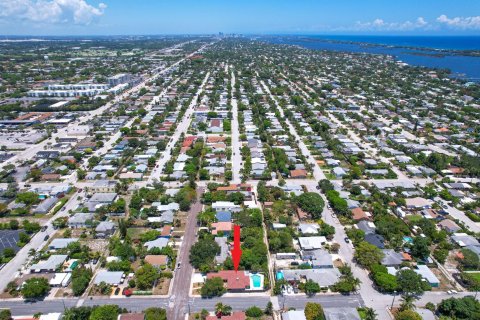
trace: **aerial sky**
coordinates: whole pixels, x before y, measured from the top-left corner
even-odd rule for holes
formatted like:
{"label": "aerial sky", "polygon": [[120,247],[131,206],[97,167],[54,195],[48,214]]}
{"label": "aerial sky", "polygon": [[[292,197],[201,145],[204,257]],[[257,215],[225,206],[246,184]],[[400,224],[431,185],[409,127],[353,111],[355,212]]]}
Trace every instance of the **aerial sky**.
{"label": "aerial sky", "polygon": [[0,0],[0,34],[5,35],[137,35],[160,34],[206,34],[222,32],[226,33],[287,34],[365,34],[394,35],[480,35],[480,0],[289,0]]}

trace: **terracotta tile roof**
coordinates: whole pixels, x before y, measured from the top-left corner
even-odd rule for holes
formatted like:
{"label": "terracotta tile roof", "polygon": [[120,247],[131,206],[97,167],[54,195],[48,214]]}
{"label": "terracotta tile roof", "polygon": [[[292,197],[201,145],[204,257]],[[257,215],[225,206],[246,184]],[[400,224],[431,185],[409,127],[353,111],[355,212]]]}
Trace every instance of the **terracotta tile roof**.
{"label": "terracotta tile roof", "polygon": [[237,272],[233,270],[225,270],[214,273],[207,273],[207,279],[210,279],[216,277],[222,278],[225,283],[228,290],[233,290],[246,289],[250,287],[250,278],[246,275],[244,271],[239,271]]}
{"label": "terracotta tile roof", "polygon": [[307,171],[303,169],[295,169],[297,170],[292,170],[290,171],[290,175],[292,178],[305,177],[307,176]]}
{"label": "terracotta tile roof", "polygon": [[251,189],[251,185],[249,184],[231,184],[228,186],[221,186],[217,187],[217,191],[250,191]]}
{"label": "terracotta tile roof", "polygon": [[221,123],[219,119],[212,119],[210,122],[210,127],[220,127]]}
{"label": "terracotta tile roof", "polygon": [[360,208],[359,209],[358,207],[351,210],[352,216],[353,219],[359,221],[357,220],[369,219],[368,215]]}
{"label": "terracotta tile roof", "polygon": [[53,174],[44,174],[41,176],[41,180],[47,181],[48,180],[59,180],[61,176],[60,174],[56,174],[52,173]]}
{"label": "terracotta tile roof", "polygon": [[212,234],[215,235],[220,231],[231,231],[232,229],[233,224],[230,222],[215,222],[217,223],[212,223],[211,228],[212,226]]}
{"label": "terracotta tile roof", "polygon": [[403,260],[408,261],[412,261],[412,257],[409,253],[403,252],[402,253]]}
{"label": "terracotta tile roof", "polygon": [[207,143],[215,143],[222,142],[226,140],[226,138],[221,136],[208,136],[207,139]]}
{"label": "terracotta tile roof", "polygon": [[230,315],[226,316],[222,316],[221,318],[217,318],[217,316],[207,316],[206,320],[244,320],[246,319],[246,315],[244,312],[240,311],[238,312],[234,312]]}
{"label": "terracotta tile roof", "polygon": [[171,225],[167,225],[163,227],[161,232],[161,236],[169,236],[171,233],[172,227]]}
{"label": "terracotta tile roof", "polygon": [[192,145],[196,138],[195,136],[189,136],[185,138],[183,142],[182,147],[190,147]]}
{"label": "terracotta tile roof", "polygon": [[127,313],[125,314],[121,314],[119,320],[144,320],[145,318],[145,314],[141,313]]}
{"label": "terracotta tile roof", "polygon": [[454,174],[460,174],[464,172],[464,169],[463,168],[455,167],[449,167],[448,170]]}
{"label": "terracotta tile roof", "polygon": [[168,258],[166,255],[146,255],[144,261],[145,259],[145,262],[150,264],[153,266],[162,266],[167,264]]}
{"label": "terracotta tile roof", "polygon": [[300,208],[298,206],[297,210],[297,214],[300,220],[306,219],[308,216],[308,214]]}

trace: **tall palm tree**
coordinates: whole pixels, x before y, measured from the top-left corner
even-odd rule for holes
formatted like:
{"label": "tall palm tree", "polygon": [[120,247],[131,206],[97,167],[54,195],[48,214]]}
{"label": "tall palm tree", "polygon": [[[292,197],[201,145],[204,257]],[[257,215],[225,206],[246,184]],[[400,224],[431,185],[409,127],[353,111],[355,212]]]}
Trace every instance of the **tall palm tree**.
{"label": "tall palm tree", "polygon": [[223,304],[223,303],[220,302],[216,304],[215,308],[215,312],[217,316],[217,317],[225,315],[230,315],[232,308],[228,305]]}
{"label": "tall palm tree", "polygon": [[412,310],[415,309],[414,301],[418,298],[412,295],[404,295],[403,294],[402,299],[403,300],[400,306],[400,311],[408,310]]}
{"label": "tall palm tree", "polygon": [[365,320],[377,320],[377,315],[374,309],[372,308],[365,308]]}

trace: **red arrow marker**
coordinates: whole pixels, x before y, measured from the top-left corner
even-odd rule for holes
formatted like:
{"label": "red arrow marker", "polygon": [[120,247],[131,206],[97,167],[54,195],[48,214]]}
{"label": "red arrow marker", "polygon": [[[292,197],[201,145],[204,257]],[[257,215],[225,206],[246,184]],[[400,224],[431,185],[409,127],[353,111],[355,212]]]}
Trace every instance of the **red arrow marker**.
{"label": "red arrow marker", "polygon": [[231,253],[235,271],[238,271],[239,264],[241,259],[242,251],[240,247],[240,226],[236,225],[234,225],[234,246],[232,251],[231,249]]}

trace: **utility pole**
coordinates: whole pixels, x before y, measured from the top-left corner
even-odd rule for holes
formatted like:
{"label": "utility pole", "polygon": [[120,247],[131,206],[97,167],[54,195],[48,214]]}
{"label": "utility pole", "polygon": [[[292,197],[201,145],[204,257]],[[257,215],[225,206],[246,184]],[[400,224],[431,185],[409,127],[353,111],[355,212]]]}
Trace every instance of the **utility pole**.
{"label": "utility pole", "polygon": [[393,298],[391,306],[390,310],[391,309],[392,311],[394,303],[397,291],[394,291],[393,294]]}

